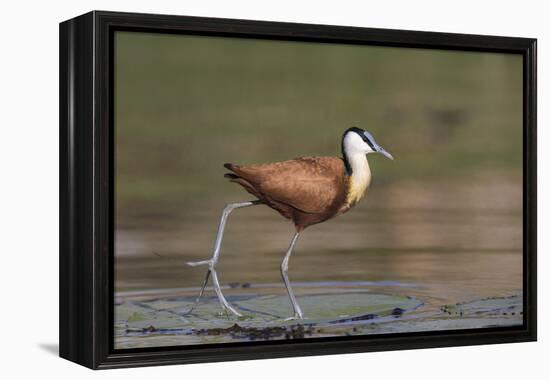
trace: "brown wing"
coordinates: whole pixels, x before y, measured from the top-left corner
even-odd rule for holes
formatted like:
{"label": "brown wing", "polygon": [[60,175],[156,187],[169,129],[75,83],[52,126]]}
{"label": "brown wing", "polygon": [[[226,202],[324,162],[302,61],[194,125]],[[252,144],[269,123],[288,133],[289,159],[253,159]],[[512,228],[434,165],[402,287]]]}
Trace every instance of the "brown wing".
{"label": "brown wing", "polygon": [[[240,166],[241,165],[225,164],[226,168],[231,169],[242,181],[235,181],[240,183],[250,192],[262,199],[273,200],[287,204],[301,211],[309,213],[319,213],[326,212],[340,198],[344,198],[344,176],[345,170],[343,161],[339,158],[333,157],[302,157],[298,159],[268,164]],[[251,192],[249,187],[254,188]]]}

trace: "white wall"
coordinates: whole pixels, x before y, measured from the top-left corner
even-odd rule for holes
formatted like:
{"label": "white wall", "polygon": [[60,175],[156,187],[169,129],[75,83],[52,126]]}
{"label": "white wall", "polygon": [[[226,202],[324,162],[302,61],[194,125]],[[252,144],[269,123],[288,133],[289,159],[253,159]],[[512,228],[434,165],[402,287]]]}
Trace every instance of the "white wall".
{"label": "white wall", "polygon": [[56,357],[58,310],[57,294],[58,276],[58,22],[94,9],[345,25],[432,31],[536,37],[539,43],[539,293],[548,296],[549,291],[547,251],[549,247],[548,231],[550,154],[544,149],[548,144],[549,133],[545,127],[548,117],[549,61],[550,29],[545,1],[426,1],[418,0],[355,2],[341,0],[327,3],[273,0],[268,2],[159,0],[87,1],[34,2],[12,1],[2,4],[0,86],[3,97],[0,112],[0,152],[2,205],[0,209],[2,251],[0,269],[1,293],[0,323],[1,377],[6,379],[42,375],[80,379],[93,377],[140,379],[161,378],[288,379],[300,377],[326,379],[349,378],[466,379],[470,378],[517,379],[527,375],[548,373],[548,302],[540,298],[540,342],[534,343],[302,358],[106,371],[95,373]]}

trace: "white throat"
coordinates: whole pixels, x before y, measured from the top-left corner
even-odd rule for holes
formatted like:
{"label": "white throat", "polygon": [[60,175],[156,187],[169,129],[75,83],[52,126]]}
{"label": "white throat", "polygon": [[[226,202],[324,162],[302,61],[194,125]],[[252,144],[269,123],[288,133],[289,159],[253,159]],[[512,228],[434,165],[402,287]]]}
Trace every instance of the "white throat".
{"label": "white throat", "polygon": [[371,173],[367,157],[365,153],[355,152],[357,153],[347,153],[346,157],[351,170],[351,178],[355,181],[359,181],[370,180]]}
{"label": "white throat", "polygon": [[350,179],[347,197],[347,203],[353,205],[363,198],[371,181],[371,173],[367,158],[368,149],[370,149],[362,140],[361,138],[354,133],[350,133],[345,138],[343,142],[343,153],[349,167],[350,175]]}

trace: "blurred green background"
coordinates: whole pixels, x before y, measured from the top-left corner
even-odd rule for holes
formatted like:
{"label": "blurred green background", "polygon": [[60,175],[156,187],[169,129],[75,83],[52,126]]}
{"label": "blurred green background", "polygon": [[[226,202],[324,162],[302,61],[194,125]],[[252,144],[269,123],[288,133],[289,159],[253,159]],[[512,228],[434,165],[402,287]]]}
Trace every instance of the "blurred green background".
{"label": "blurred green background", "polygon": [[[306,155],[340,155],[340,136],[350,125],[367,129],[395,158],[394,162],[375,155],[369,156],[374,179],[366,199],[348,214],[307,230],[296,249],[290,271],[291,280],[339,280],[386,279],[424,282],[440,280],[430,294],[444,299],[460,289],[455,299],[471,298],[487,293],[494,295],[521,289],[522,76],[522,56],[510,54],[364,46],[127,32],[115,33],[116,227],[116,289],[121,290],[197,286],[203,273],[182,264],[189,259],[209,258],[220,213],[226,203],[251,199],[243,189],[223,178],[225,161],[243,164],[279,161]],[[230,218],[222,256],[222,281],[279,281],[278,264],[292,234],[292,224],[264,206],[238,211]]]}

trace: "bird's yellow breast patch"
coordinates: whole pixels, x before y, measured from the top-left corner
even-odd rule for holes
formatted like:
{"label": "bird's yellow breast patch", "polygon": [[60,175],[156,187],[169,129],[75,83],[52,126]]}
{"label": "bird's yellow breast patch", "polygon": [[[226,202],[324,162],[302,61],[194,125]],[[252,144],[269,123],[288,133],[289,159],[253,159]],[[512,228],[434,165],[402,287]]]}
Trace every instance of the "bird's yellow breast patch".
{"label": "bird's yellow breast patch", "polygon": [[368,188],[370,184],[371,178],[370,174],[366,175],[353,175],[348,177],[347,190],[346,203],[352,206],[359,202],[365,195]]}

